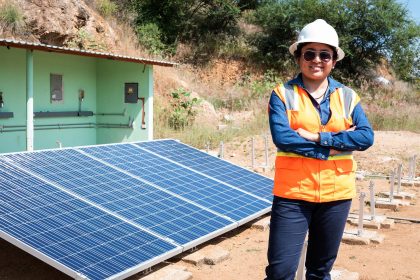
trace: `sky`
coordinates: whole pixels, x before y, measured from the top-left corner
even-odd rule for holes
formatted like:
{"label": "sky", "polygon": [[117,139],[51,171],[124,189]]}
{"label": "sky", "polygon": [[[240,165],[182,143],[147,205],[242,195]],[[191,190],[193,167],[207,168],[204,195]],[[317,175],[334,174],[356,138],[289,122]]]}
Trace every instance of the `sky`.
{"label": "sky", "polygon": [[420,24],[420,0],[397,0],[397,2],[402,3],[400,4],[406,5],[408,11],[412,18],[419,24]]}

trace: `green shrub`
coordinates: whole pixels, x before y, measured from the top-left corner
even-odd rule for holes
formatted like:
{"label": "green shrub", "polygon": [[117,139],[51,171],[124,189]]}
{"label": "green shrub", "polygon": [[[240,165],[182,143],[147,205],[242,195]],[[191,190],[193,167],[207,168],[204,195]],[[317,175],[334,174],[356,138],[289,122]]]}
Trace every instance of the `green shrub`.
{"label": "green shrub", "polygon": [[117,11],[117,5],[109,0],[96,0],[96,5],[99,12],[105,18],[113,16]]}
{"label": "green shrub", "polygon": [[264,74],[262,79],[252,81],[250,84],[252,98],[255,99],[264,99],[268,100],[269,96],[276,84],[280,82],[281,80],[277,75],[275,71],[273,70],[267,70]]}
{"label": "green shrub", "polygon": [[166,48],[165,44],[162,41],[162,35],[161,31],[158,26],[154,23],[148,23],[137,27],[137,35],[139,43],[147,49],[150,54],[159,54],[157,55],[164,53]]}
{"label": "green shrub", "polygon": [[0,23],[4,26],[10,28],[14,31],[19,31],[23,28],[25,24],[24,22],[23,13],[19,6],[15,3],[11,1],[5,1],[0,7]]}
{"label": "green shrub", "polygon": [[187,91],[182,88],[179,88],[171,93],[172,100],[171,101],[171,110],[169,114],[168,122],[170,127],[176,130],[181,130],[188,126],[192,125],[192,124],[197,113],[193,107],[199,103],[199,100],[196,98],[190,98],[191,93]]}

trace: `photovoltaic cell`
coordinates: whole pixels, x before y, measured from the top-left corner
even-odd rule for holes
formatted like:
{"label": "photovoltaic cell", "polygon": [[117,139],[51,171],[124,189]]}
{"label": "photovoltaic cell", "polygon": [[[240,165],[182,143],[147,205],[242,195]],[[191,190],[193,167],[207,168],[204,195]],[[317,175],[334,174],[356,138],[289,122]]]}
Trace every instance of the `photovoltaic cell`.
{"label": "photovoltaic cell", "polygon": [[177,141],[173,140],[158,140],[151,142],[140,142],[135,144],[140,147],[157,154],[165,158],[172,160],[190,168],[224,182],[260,197],[271,201],[273,196],[272,194],[273,180],[213,156]]}
{"label": "photovoltaic cell", "polygon": [[91,279],[122,278],[149,267],[185,250],[232,229],[269,211],[271,207],[271,194],[272,180],[201,152],[193,148],[173,140],[161,140],[134,144],[117,144],[34,152],[26,152],[0,155],[0,236],[59,269],[73,277],[83,275]]}
{"label": "photovoltaic cell", "polygon": [[[233,224],[234,222],[191,203],[124,173],[72,149],[45,151],[41,153],[26,153],[11,155],[7,157],[26,169],[55,183],[85,199],[154,232],[172,240],[181,245],[185,245]],[[99,150],[106,150],[108,146],[100,146]],[[93,146],[85,150],[97,150]],[[118,162],[118,158],[113,160]]]}
{"label": "photovoltaic cell", "polygon": [[183,166],[155,155],[134,145],[127,144],[125,145],[112,145],[83,148],[81,150],[96,158],[104,161],[126,171],[147,181],[214,211],[222,214],[238,222],[251,216],[261,212],[267,212],[271,206],[270,202],[247,193],[222,183],[211,178],[193,171]]}
{"label": "photovoltaic cell", "polygon": [[167,242],[126,222],[47,183],[19,169],[0,159],[0,236],[8,240],[14,239],[18,244],[31,247],[37,255],[41,254],[42,258],[52,260],[60,268],[64,268],[92,279],[104,279],[135,267],[174,250],[181,250],[175,245]]}

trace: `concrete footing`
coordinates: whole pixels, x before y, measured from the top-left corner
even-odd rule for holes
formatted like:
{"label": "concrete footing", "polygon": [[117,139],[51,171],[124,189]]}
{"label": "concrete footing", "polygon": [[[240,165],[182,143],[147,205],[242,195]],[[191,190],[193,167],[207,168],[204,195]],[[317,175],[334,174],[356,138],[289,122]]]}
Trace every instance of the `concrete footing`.
{"label": "concrete footing", "polygon": [[420,178],[417,177],[417,178],[413,180],[409,180],[403,179],[401,181],[401,185],[404,186],[411,186],[420,187]]}
{"label": "concrete footing", "polygon": [[228,259],[230,255],[229,251],[225,250],[219,246],[211,245],[210,245],[198,251],[188,255],[182,258],[183,261],[193,264],[197,266],[204,265],[202,264],[214,265],[223,261],[224,260]]}
{"label": "concrete footing", "polygon": [[[400,192],[398,193],[394,193],[393,196],[396,199],[408,200],[412,200],[416,198],[416,195],[412,193],[404,192]],[[379,196],[387,198],[391,197],[390,196],[390,192],[381,192],[380,191]]]}
{"label": "concrete footing", "polygon": [[[394,221],[389,219],[388,220],[386,216],[375,215],[373,219],[372,219],[371,215],[369,215],[365,214],[363,218],[363,227],[365,228],[376,229],[385,228],[389,228],[393,227],[394,223]],[[348,223],[352,225],[357,226],[359,222],[359,218],[358,214],[349,214],[347,221]]]}
{"label": "concrete footing", "polygon": [[365,230],[362,231],[361,235],[358,235],[358,230],[354,230],[353,229],[349,230],[345,230],[342,240],[343,243],[354,245],[367,245],[371,243],[380,244],[382,243],[384,239],[383,235],[379,234],[375,231],[371,231]]}
{"label": "concrete footing", "polygon": [[[390,209],[396,211],[399,207],[403,206],[407,206],[411,204],[409,202],[398,199],[393,199],[391,202],[389,198],[377,198],[375,202],[375,208],[388,209]],[[368,201],[367,204],[370,204]]]}
{"label": "concrete footing", "polygon": [[148,275],[140,279],[145,280],[187,280],[192,279],[192,273],[187,271],[186,267],[175,265],[170,265]]}
{"label": "concrete footing", "polygon": [[259,220],[251,225],[251,228],[261,231],[267,231],[265,230],[269,229],[270,223],[270,216],[264,218]]}
{"label": "concrete footing", "polygon": [[339,268],[334,268],[331,272],[331,279],[334,280],[359,280],[359,274],[356,272],[351,272],[345,269]]}

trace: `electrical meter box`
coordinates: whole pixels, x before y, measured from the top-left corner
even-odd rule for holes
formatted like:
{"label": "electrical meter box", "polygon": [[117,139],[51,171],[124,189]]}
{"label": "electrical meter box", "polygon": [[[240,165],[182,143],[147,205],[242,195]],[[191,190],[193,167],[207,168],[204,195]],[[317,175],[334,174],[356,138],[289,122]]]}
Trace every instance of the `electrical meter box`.
{"label": "electrical meter box", "polygon": [[125,88],[124,97],[125,103],[137,103],[138,101],[138,83],[125,83]]}

